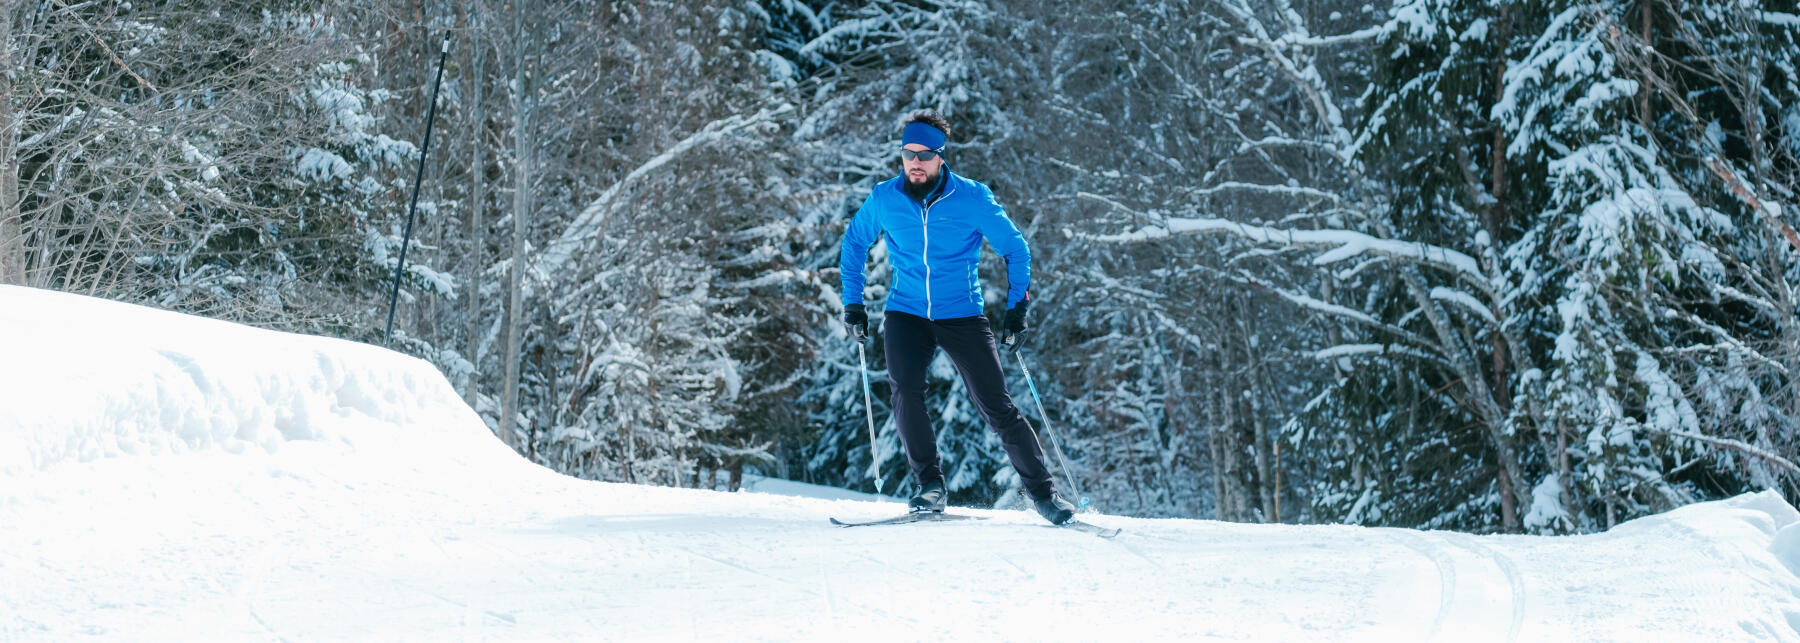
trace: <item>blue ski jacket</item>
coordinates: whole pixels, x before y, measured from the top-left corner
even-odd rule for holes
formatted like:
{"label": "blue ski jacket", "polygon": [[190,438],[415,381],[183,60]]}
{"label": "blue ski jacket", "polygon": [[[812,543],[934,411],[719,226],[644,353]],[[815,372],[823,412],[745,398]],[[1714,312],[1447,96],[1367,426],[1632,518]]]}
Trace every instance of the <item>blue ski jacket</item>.
{"label": "blue ski jacket", "polygon": [[840,261],[843,304],[862,304],[865,281],[865,266],[869,248],[885,233],[893,281],[885,308],[934,320],[981,316],[983,301],[977,272],[983,238],[1007,261],[1008,285],[1007,306],[1009,310],[1027,297],[1030,275],[1030,254],[1028,244],[985,184],[953,174],[945,165],[939,188],[922,203],[909,197],[902,189],[903,175],[877,184],[853,217],[842,239]]}

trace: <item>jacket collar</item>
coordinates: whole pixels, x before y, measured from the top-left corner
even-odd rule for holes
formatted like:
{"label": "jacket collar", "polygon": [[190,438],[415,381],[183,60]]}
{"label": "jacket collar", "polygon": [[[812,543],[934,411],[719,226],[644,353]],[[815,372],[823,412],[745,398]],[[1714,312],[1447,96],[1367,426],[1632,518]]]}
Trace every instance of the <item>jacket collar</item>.
{"label": "jacket collar", "polygon": [[[924,203],[932,203],[941,198],[949,191],[954,176],[946,164],[943,168],[937,185],[925,198]],[[911,196],[905,189],[906,179],[903,172],[896,180],[894,186],[901,195],[909,200],[913,200]]]}

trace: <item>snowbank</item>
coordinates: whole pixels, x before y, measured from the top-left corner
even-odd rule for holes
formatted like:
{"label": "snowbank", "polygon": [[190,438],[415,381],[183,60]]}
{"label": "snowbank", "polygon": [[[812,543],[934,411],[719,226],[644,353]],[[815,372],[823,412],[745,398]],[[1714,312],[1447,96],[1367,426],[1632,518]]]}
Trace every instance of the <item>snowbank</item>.
{"label": "snowbank", "polygon": [[[836,529],[825,518],[864,519],[895,514],[894,502],[687,490],[576,481],[535,467],[500,444],[429,364],[371,346],[262,330],[63,294],[0,286],[0,640],[132,639],[573,640],[1347,640],[1351,641],[1800,640],[1800,513],[1772,491],[1699,504],[1582,537],[1499,537],[1334,525],[1288,526],[1090,516],[1089,521],[1126,530],[1112,541],[1049,527],[1029,512],[956,508],[984,521]],[[791,483],[751,478],[747,486],[778,493],[812,493]]]}
{"label": "snowbank", "polygon": [[[1761,492],[1745,494],[1726,500],[1683,507],[1658,516],[1652,516],[1629,522],[1614,529],[1614,534],[1629,534],[1639,531],[1652,531],[1667,524],[1679,525],[1682,529],[1728,539],[1754,549],[1762,543],[1768,543],[1767,550],[1790,574],[1800,575],[1800,512],[1774,491],[1766,490]],[[1745,559],[1765,564],[1759,552],[1751,551],[1743,553]],[[1795,625],[1800,628],[1800,613],[1794,613]]]}
{"label": "snowbank", "polygon": [[480,419],[459,400],[443,376],[428,363],[384,349],[348,341],[275,332],[220,321],[50,291],[0,285],[0,455],[0,482],[67,464],[133,455],[149,456],[217,449],[235,453],[251,449],[273,452],[296,440],[341,445],[345,454],[388,446],[442,445],[422,456],[490,461],[514,457],[488,433]]}

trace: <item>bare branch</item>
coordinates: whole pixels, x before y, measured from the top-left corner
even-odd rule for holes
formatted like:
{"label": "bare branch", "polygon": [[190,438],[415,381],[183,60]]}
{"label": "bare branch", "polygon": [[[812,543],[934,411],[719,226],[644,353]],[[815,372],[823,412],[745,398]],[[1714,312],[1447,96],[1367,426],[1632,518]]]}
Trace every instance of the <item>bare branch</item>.
{"label": "bare branch", "polygon": [[[91,26],[85,20],[71,10],[70,15],[76,19],[90,37],[120,69],[137,81],[140,85],[156,93],[161,93],[158,89],[134,71],[102,40]],[[71,9],[61,0],[51,0],[58,6],[66,10]]]}

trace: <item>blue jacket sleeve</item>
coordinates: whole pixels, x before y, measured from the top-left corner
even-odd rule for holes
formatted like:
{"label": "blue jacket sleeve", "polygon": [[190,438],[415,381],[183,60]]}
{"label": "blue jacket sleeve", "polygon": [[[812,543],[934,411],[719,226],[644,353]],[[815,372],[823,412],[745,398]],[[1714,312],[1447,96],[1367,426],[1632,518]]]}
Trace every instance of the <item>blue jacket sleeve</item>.
{"label": "blue jacket sleeve", "polygon": [[879,238],[880,230],[875,196],[873,191],[859,208],[846,229],[842,239],[840,252],[841,300],[844,305],[863,303],[863,295],[865,283],[865,266],[869,249]]}
{"label": "blue jacket sleeve", "polygon": [[981,232],[994,250],[1007,261],[1008,287],[1007,306],[1009,310],[1027,297],[1030,280],[1030,249],[1024,237],[1007,215],[1003,207],[998,204],[990,190],[985,193],[987,213],[982,218]]}

